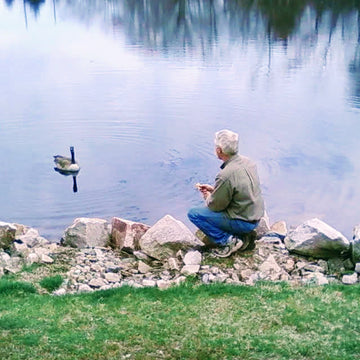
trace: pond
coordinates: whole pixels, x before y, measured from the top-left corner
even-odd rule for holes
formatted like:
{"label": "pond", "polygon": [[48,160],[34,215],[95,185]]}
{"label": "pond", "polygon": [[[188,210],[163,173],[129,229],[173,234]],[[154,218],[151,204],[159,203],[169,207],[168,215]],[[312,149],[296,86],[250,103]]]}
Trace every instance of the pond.
{"label": "pond", "polygon": [[[240,134],[240,152],[257,162],[270,223],[284,219],[290,227],[314,217],[320,218],[350,238],[353,226],[360,223],[360,145],[360,4],[354,1],[212,0],[107,0],[0,0],[0,151],[3,159],[0,175],[0,221],[21,223],[38,228],[42,235],[56,241],[76,217],[96,217],[108,219],[115,216],[151,224],[169,213],[192,228],[186,216],[188,208],[203,203],[193,185],[198,182],[212,183],[220,165],[214,154],[213,133],[226,127]],[[54,171],[53,154],[70,155],[69,146],[75,147],[75,156],[82,168],[75,179]]]}

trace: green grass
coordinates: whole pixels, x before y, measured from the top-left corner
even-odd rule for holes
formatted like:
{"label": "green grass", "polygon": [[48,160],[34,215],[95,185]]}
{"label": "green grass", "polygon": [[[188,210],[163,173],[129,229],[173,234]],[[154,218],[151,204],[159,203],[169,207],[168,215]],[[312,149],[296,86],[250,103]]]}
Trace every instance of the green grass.
{"label": "green grass", "polygon": [[[191,280],[181,286],[162,291],[155,288],[135,289],[127,287],[93,293],[58,297],[37,294],[23,285],[12,285],[13,289],[23,289],[18,292],[12,290],[0,292],[0,359],[34,359],[38,360],[65,359],[252,359],[317,359],[360,359],[360,286],[338,286],[292,288],[285,284],[260,283],[253,287],[219,284],[198,286]],[[10,288],[11,281],[0,281],[0,289],[6,285]]]}
{"label": "green grass", "polygon": [[41,287],[45,288],[50,293],[56,290],[62,285],[63,281],[63,279],[61,275],[53,275],[55,276],[51,276],[43,278],[39,283]]}

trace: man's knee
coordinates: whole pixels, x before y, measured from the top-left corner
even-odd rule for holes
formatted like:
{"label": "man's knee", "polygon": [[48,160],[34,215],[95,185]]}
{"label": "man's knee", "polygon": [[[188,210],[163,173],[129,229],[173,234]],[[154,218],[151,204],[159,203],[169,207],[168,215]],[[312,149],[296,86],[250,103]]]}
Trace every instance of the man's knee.
{"label": "man's knee", "polygon": [[188,214],[187,215],[190,220],[191,221],[192,221],[198,217],[198,213],[197,208],[191,208],[188,212]]}

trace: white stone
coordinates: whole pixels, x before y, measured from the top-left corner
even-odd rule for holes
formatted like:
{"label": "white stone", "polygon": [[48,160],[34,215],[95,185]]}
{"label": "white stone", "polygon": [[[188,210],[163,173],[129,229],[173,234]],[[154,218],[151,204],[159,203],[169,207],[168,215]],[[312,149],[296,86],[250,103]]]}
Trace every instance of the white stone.
{"label": "white stone", "polygon": [[277,263],[273,255],[269,255],[269,257],[259,266],[259,270],[264,273],[274,272],[277,273],[281,272],[281,268]]}
{"label": "white stone", "polygon": [[142,281],[142,285],[146,287],[155,287],[157,285],[156,281],[149,279],[145,279]]}
{"label": "white stone", "polygon": [[30,247],[34,247],[34,246],[38,245],[38,239],[40,236],[39,232],[35,229],[33,228],[28,228],[25,233],[16,237],[17,239],[22,241],[24,243]]}
{"label": "white stone", "polygon": [[7,265],[11,263],[11,259],[10,255],[5,252],[0,252],[0,265]]}
{"label": "white stone", "polygon": [[66,289],[62,288],[60,288],[58,289],[52,293],[52,295],[59,296],[65,295],[66,293]]}
{"label": "white stone", "polygon": [[41,263],[50,264],[54,262],[54,260],[49,256],[45,254],[42,254],[40,257],[40,261]]}
{"label": "white stone", "polygon": [[119,275],[115,273],[105,273],[105,279],[110,283],[115,283],[120,281],[121,279]]}
{"label": "white stone", "polygon": [[32,265],[31,264],[39,262],[40,258],[39,257],[36,253],[31,253],[27,256],[26,261],[26,262],[28,265]]}
{"label": "white stone", "polygon": [[74,220],[73,224],[66,229],[63,236],[63,241],[64,245],[81,248],[91,247],[95,247],[97,246],[102,247],[107,245],[109,241],[110,233],[110,224],[106,220],[94,218],[78,218]]}
{"label": "white stone", "polygon": [[344,275],[342,278],[342,283],[348,285],[352,285],[356,283],[357,283],[358,279],[358,275],[355,271],[353,274],[349,275]]}
{"label": "white stone", "polygon": [[85,284],[81,284],[80,286],[79,284],[78,292],[82,293],[83,292],[89,292],[93,291],[91,287],[89,285]]}
{"label": "white stone", "polygon": [[40,258],[43,255],[47,255],[51,252],[50,251],[48,248],[40,247],[37,247],[33,248],[33,250]]}
{"label": "white stone", "polygon": [[355,268],[355,272],[360,273],[360,263],[356,263]]}
{"label": "white stone", "polygon": [[189,251],[184,257],[183,261],[185,265],[200,265],[202,260],[202,256],[200,252],[198,251]]}
{"label": "white stone", "polygon": [[156,282],[158,288],[161,289],[166,289],[170,287],[171,286],[171,282],[167,280],[163,280],[161,279]]}
{"label": "white stone", "polygon": [[95,279],[91,279],[89,283],[89,286],[93,288],[99,288],[107,284],[105,284],[105,283],[102,279],[96,278]]}
{"label": "white stone", "polygon": [[326,276],[322,273],[318,272],[313,272],[315,273],[308,273],[302,280],[303,283],[307,284],[311,284],[318,285],[320,286],[329,284],[329,281]]}
{"label": "white stone", "polygon": [[138,271],[143,274],[145,274],[151,271],[152,269],[151,267],[142,261],[139,261],[138,264]]}
{"label": "white stone", "polygon": [[17,252],[23,255],[22,256],[26,257],[30,252],[30,250],[28,246],[24,243],[20,243],[16,241],[14,243],[13,241],[13,246],[16,252]]}
{"label": "white stone", "polygon": [[179,265],[176,259],[172,257],[168,259],[168,265],[170,270],[174,270],[179,271],[180,269]]}
{"label": "white stone", "polygon": [[186,249],[197,246],[201,246],[203,244],[195,236],[182,222],[175,219],[171,215],[167,215],[161,219],[146,232],[140,239],[140,246],[142,251],[148,255],[160,260],[175,256],[179,249]]}
{"label": "white stone", "polygon": [[273,233],[283,239],[287,234],[287,226],[285,221],[279,221],[275,223],[270,227],[270,232]]}
{"label": "white stone", "polygon": [[193,275],[198,273],[200,268],[200,265],[186,265],[181,269],[181,273],[185,275]]}
{"label": "white stone", "polygon": [[342,234],[317,218],[315,218],[305,222],[292,231],[288,233],[285,239],[285,244],[288,250],[305,256],[309,256],[317,258],[324,258],[324,259],[341,256],[349,252],[350,248],[350,243]]}

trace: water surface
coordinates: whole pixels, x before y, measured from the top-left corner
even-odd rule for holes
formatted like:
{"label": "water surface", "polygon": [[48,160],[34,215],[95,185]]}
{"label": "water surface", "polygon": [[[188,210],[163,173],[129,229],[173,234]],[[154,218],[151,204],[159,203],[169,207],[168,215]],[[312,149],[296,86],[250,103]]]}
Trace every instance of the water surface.
{"label": "water surface", "polygon": [[[220,165],[213,152],[213,133],[226,127],[240,133],[240,152],[257,162],[270,221],[286,220],[291,227],[313,217],[318,217],[350,237],[354,225],[360,222],[359,159],[360,64],[359,5],[354,1],[299,1],[259,1],[181,0],[131,1],[0,0],[0,151],[2,158],[0,177],[0,220],[21,223],[39,228],[42,235],[55,240],[60,238],[64,229],[77,217],[98,217],[107,219],[116,216],[152,224],[168,213],[190,225],[186,217],[187,208],[203,203],[194,188],[196,182],[212,183]],[[73,179],[53,171],[52,155],[59,154],[68,155],[72,144],[82,169],[77,177],[78,192],[73,192]]]}

